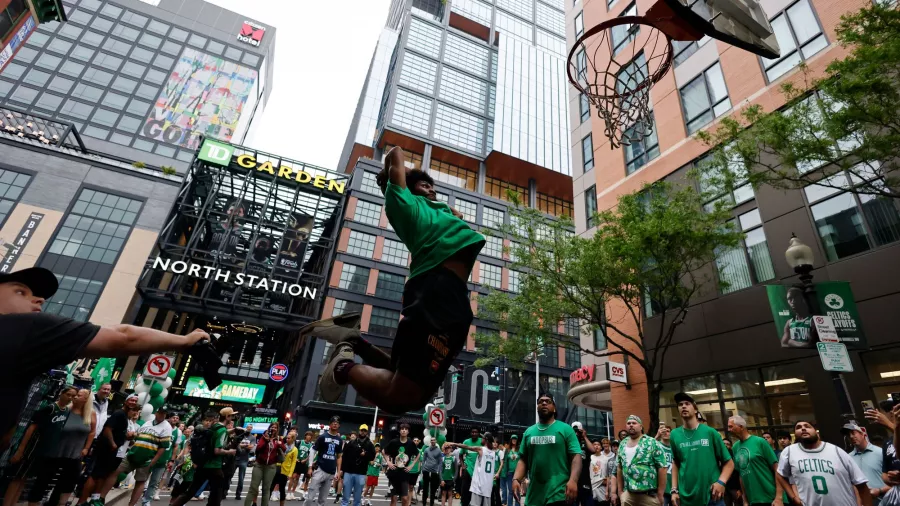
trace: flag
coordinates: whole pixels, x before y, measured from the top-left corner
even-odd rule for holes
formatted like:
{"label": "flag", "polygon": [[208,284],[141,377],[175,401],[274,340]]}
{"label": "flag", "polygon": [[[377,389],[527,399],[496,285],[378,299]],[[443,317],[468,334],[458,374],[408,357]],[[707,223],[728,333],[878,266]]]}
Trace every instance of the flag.
{"label": "flag", "polygon": [[115,366],[115,358],[101,358],[91,373],[91,376],[93,380],[92,391],[96,392],[99,388],[102,385],[109,382],[112,377],[112,373]]}

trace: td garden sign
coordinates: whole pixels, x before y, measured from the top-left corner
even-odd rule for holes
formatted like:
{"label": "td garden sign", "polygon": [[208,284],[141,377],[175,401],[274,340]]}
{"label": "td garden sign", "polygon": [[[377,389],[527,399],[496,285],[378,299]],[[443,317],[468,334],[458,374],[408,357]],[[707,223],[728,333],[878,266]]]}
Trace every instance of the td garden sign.
{"label": "td garden sign", "polygon": [[200,149],[198,155],[199,159],[209,163],[227,167],[233,164],[245,169],[268,173],[273,176],[302,184],[307,184],[339,194],[343,194],[345,189],[346,181],[340,181],[326,178],[320,175],[314,176],[301,169],[296,169],[290,166],[282,164],[275,166],[269,161],[260,162],[251,154],[242,154],[234,156],[235,146],[206,139]]}

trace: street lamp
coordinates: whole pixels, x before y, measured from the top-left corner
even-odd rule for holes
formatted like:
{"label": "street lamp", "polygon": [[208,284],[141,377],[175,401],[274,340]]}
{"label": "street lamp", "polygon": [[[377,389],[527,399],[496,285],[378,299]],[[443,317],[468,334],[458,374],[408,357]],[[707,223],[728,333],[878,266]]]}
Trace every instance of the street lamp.
{"label": "street lamp", "polygon": [[[812,249],[793,234],[784,255],[787,262],[799,276],[805,301],[813,317],[823,314],[819,306],[814,284],[812,283],[813,277],[812,273],[815,257]],[[842,374],[837,372],[831,372],[832,378],[841,411],[846,416],[853,417],[849,394]]]}

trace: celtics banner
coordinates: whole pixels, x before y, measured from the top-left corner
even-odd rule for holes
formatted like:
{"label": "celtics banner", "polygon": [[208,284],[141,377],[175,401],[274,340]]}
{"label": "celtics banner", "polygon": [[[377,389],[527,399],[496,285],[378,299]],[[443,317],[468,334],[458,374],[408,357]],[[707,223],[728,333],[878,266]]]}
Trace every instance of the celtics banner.
{"label": "celtics banner", "polygon": [[[767,285],[766,290],[779,339],[783,348],[814,348],[818,338],[813,319],[813,311],[805,299],[802,288],[788,285]],[[814,284],[818,308],[821,314],[832,318],[839,340],[852,349],[865,349],[867,345],[856,305],[848,282],[830,281]]]}
{"label": "celtics banner", "polygon": [[258,404],[262,402],[265,389],[265,385],[248,383],[226,380],[219,386],[211,390],[207,386],[203,378],[192,376],[189,377],[185,388],[184,395],[192,397],[251,403]]}
{"label": "celtics banner", "polygon": [[92,391],[95,392],[104,384],[110,382],[115,365],[115,358],[101,358],[91,373],[91,377],[93,378]]}

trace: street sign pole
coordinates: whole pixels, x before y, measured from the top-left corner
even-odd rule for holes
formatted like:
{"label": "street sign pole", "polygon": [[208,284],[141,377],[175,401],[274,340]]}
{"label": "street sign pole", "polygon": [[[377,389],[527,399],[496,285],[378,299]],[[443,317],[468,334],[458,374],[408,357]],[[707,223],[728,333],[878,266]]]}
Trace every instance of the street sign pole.
{"label": "street sign pole", "polygon": [[[853,412],[851,400],[846,384],[845,380],[841,372],[831,371],[832,382],[834,387],[840,409],[846,419],[851,419],[855,416]],[[824,314],[823,313],[818,303],[818,299],[812,279],[812,274],[800,275],[803,286],[803,290],[805,301],[812,312],[814,323],[818,328],[819,324],[815,322],[816,318]],[[829,321],[822,321],[823,329],[827,330],[828,325]],[[831,332],[826,332],[826,339],[831,338]]]}

